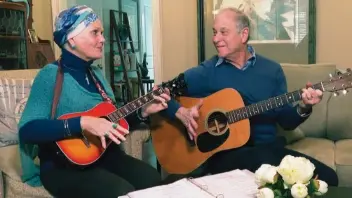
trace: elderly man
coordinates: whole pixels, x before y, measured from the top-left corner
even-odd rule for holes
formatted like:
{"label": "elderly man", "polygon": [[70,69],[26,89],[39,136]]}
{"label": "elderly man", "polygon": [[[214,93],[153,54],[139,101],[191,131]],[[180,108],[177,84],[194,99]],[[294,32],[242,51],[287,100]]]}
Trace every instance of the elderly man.
{"label": "elderly man", "polygon": [[[285,75],[280,65],[273,61],[258,54],[256,54],[252,46],[248,45],[250,30],[249,18],[242,12],[233,8],[225,8],[216,15],[213,26],[213,41],[218,53],[217,55],[199,65],[184,72],[185,78],[187,85],[187,96],[194,97],[205,97],[224,88],[234,88],[240,93],[246,105],[252,104],[272,97],[287,93],[287,87]],[[303,156],[309,159],[316,167],[315,172],[322,179],[331,185],[338,185],[338,180],[335,171],[324,164],[310,157],[295,151],[291,150],[285,148],[285,140],[277,136],[277,124],[281,125],[284,129],[294,129],[306,120],[310,115],[312,111],[312,106],[321,101],[322,93],[320,90],[313,90],[308,83],[307,88],[302,90],[302,102],[296,106],[286,105],[280,109],[272,110],[266,113],[250,118],[251,133],[250,139],[246,145],[240,148],[217,153],[204,164],[194,176],[203,175],[209,173],[218,173],[228,171],[234,169],[248,169],[254,172],[260,165],[265,163],[274,165],[278,165],[285,155]],[[168,109],[164,110],[167,116],[172,119],[176,117],[184,124],[187,129],[191,139],[195,136],[195,129],[198,127],[196,121],[198,115],[198,111],[202,104],[201,99],[198,104],[190,108],[183,107],[174,100],[170,100]],[[172,175],[165,182],[173,181],[176,177]]]}

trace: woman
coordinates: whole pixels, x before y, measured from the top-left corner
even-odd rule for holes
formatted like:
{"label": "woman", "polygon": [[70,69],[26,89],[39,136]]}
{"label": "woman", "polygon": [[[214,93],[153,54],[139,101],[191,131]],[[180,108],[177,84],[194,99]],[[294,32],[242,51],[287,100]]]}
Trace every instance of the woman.
{"label": "woman", "polygon": [[[101,22],[91,8],[84,6],[75,6],[61,12],[55,22],[54,40],[62,50],[61,58],[56,62],[47,65],[39,72],[34,81],[29,98],[19,124],[19,136],[21,144],[23,175],[24,180],[32,178],[36,172],[28,170],[29,165],[24,161],[35,156],[28,152],[29,147],[23,145],[38,145],[40,162],[40,179],[44,187],[55,197],[94,197],[115,198],[131,191],[156,186],[160,181],[159,173],[153,168],[144,163],[125,154],[118,146],[126,138],[116,130],[126,134],[129,132],[117,124],[101,118],[85,116],[77,117],[64,120],[50,119],[56,76],[59,66],[64,74],[61,96],[57,106],[55,118],[68,113],[87,111],[103,101],[104,92],[108,95],[107,100],[114,100],[113,92],[103,77],[99,69],[91,65],[94,60],[101,58],[104,44],[103,28]],[[109,146],[101,158],[92,165],[82,169],[71,165],[60,157],[55,142],[69,137],[82,137],[86,135],[93,135],[99,137],[104,148],[108,138],[117,143]],[[130,126],[136,124],[150,115],[166,108],[170,99],[168,90],[166,94],[155,96],[154,102],[147,105],[139,112],[127,118]],[[98,87],[102,88],[102,94]]]}

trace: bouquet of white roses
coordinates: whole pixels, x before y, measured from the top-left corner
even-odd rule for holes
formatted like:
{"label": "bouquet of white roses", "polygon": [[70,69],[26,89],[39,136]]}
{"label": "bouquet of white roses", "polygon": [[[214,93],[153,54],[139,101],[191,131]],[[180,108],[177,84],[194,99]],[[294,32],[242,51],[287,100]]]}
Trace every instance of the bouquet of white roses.
{"label": "bouquet of white roses", "polygon": [[309,160],[303,157],[294,157],[290,155],[286,155],[282,160],[279,166],[277,167],[267,164],[263,164],[255,173],[256,183],[260,186],[257,194],[257,198],[307,198],[322,195],[326,193],[328,189],[328,186],[326,182],[318,179],[317,177],[313,178],[313,173],[316,167]]}

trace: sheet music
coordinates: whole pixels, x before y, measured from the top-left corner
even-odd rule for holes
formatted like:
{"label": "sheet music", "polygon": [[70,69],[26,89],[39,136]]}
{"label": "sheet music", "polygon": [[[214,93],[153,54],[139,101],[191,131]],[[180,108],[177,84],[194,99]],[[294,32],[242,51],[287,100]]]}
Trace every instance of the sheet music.
{"label": "sheet music", "polygon": [[197,197],[206,198],[215,198],[196,186],[192,185],[187,179],[182,179],[180,180],[168,185],[159,186],[147,189],[136,191],[120,197],[118,198],[142,198],[146,197],[161,198],[193,198]]}
{"label": "sheet music", "polygon": [[197,197],[204,198],[233,198],[235,194],[237,198],[251,198],[255,197],[258,187],[255,182],[254,174],[249,171],[245,170],[235,170],[227,172],[214,175],[211,175],[193,179],[193,178],[182,179],[171,184],[167,185],[159,186],[143,190],[133,192],[128,194],[129,195],[118,197],[121,198],[142,198],[146,197],[161,198],[193,198]]}
{"label": "sheet music", "polygon": [[197,178],[192,180],[195,185],[199,185],[205,187],[207,191],[213,194],[217,195],[218,198],[231,198],[235,193],[237,197],[241,198],[245,198],[256,197],[258,187],[255,181],[254,174],[247,170],[234,170],[231,171],[214,175],[205,176],[200,178]]}

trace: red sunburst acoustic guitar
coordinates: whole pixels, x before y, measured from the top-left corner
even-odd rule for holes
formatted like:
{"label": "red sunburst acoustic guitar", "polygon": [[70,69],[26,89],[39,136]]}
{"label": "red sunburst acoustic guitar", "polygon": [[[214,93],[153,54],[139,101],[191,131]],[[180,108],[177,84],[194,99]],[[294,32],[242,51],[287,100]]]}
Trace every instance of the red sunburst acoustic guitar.
{"label": "red sunburst acoustic guitar", "polygon": [[[150,92],[143,96],[132,101],[118,109],[113,105],[111,103],[105,102],[100,103],[96,106],[88,111],[66,114],[59,117],[58,119],[67,119],[80,116],[88,116],[101,117],[107,119],[111,121],[119,124],[126,129],[130,128],[127,122],[124,118],[135,111],[139,109],[153,100],[153,95],[159,95],[165,92],[165,88],[169,88],[171,96],[180,95],[185,88],[185,84],[184,82],[183,75],[178,76],[178,77],[159,86],[159,88]],[[79,138],[76,137],[55,142],[66,158],[72,163],[76,165],[85,166],[89,165],[93,163],[99,159],[103,154],[106,150],[101,146],[100,138],[92,135],[86,135],[85,137]],[[112,141],[107,139],[107,148]]]}

